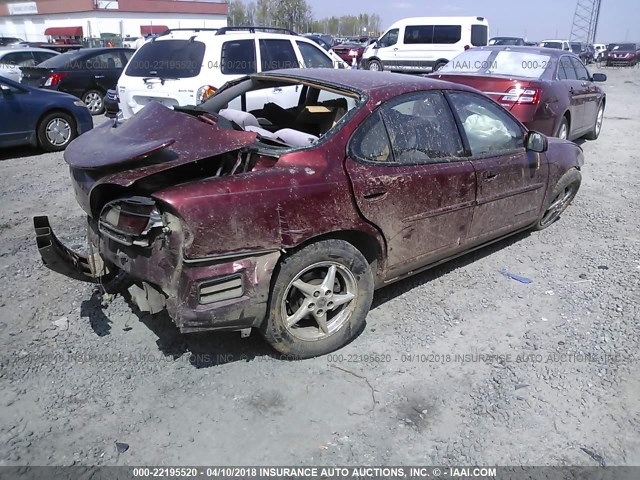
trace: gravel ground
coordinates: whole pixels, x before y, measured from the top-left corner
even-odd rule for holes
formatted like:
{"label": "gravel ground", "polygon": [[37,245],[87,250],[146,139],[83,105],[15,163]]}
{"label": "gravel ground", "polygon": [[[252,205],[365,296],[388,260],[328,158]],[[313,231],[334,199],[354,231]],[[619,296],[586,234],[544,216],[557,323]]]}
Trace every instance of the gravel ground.
{"label": "gravel ground", "polygon": [[[365,329],[355,341],[335,354],[306,361],[279,360],[256,334],[243,340],[238,333],[180,335],[166,314],[138,315],[120,296],[106,305],[90,285],[77,283],[47,270],[39,261],[31,226],[32,215],[49,214],[55,229],[71,247],[83,247],[84,220],[71,191],[62,155],[19,149],[0,153],[0,286],[0,465],[285,464],[582,465],[640,465],[640,373],[639,362],[640,198],[638,191],[640,172],[640,69],[608,70],[608,104],[601,139],[583,144],[586,160],[580,194],[562,219],[546,231],[518,236],[379,291]],[[521,284],[498,273],[502,268],[533,279],[533,284]]]}

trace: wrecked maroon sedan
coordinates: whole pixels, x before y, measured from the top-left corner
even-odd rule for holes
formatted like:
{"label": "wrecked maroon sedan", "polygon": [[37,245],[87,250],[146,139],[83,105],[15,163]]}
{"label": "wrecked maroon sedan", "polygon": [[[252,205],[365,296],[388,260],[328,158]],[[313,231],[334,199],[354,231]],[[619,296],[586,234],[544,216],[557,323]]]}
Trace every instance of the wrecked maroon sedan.
{"label": "wrecked maroon sedan", "polygon": [[[552,224],[577,194],[581,179],[582,151],[576,144],[529,131],[501,106],[470,87],[432,79],[382,72],[304,69],[257,74],[232,82],[199,107],[176,107],[175,111],[153,102],[124,124],[104,124],[74,141],[65,153],[77,199],[88,216],[90,256],[84,257],[67,249],[57,240],[46,217],[35,217],[38,247],[47,267],[76,279],[99,283],[109,292],[128,290],[141,310],[154,313],[166,308],[181,332],[259,329],[270,344],[279,351],[307,358],[342,347],[362,329],[375,289],[527,228],[540,230]],[[293,89],[300,94],[295,105],[278,104],[270,95],[275,89]],[[265,99],[260,110],[242,111],[248,95]]]}

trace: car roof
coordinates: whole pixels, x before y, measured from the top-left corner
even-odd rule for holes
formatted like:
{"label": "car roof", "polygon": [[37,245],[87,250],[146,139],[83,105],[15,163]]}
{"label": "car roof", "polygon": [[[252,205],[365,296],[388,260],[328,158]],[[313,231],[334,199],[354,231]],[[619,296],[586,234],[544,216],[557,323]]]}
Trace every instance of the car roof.
{"label": "car roof", "polygon": [[518,52],[529,53],[536,53],[538,54],[559,57],[563,55],[570,55],[574,56],[576,55],[569,51],[550,48],[534,46],[518,46],[496,45],[487,46],[476,47],[467,51],[480,50],[501,50]]}
{"label": "car roof", "polygon": [[476,91],[471,88],[463,85],[421,76],[387,72],[377,72],[364,70],[319,68],[307,68],[303,69],[285,69],[253,74],[250,77],[264,78],[266,77],[299,79],[303,81],[317,82],[349,90],[353,90],[368,94],[392,93],[392,96],[418,90],[443,89],[450,89],[470,91]]}
{"label": "car roof", "polygon": [[171,39],[189,39],[193,38],[199,41],[219,41],[221,42],[236,39],[250,39],[259,38],[282,39],[301,39],[310,40],[302,35],[294,35],[281,33],[265,32],[258,32],[252,33],[247,30],[229,31],[222,35],[217,35],[215,31],[175,30],[166,34],[156,37],[154,41],[163,41]]}

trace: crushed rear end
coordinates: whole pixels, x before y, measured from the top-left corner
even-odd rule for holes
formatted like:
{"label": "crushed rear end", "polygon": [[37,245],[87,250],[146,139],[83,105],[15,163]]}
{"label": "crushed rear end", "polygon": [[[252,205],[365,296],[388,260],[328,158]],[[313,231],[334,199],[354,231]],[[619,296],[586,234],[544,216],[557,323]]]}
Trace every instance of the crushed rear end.
{"label": "crushed rear end", "polygon": [[[180,330],[186,332],[208,329],[243,329],[258,326],[265,317],[271,274],[280,255],[278,249],[249,248],[234,244],[232,234],[227,245],[215,245],[210,255],[194,242],[194,238],[201,238],[204,233],[187,217],[195,212],[181,207],[180,199],[192,195],[184,185],[201,180],[220,180],[217,187],[223,196],[226,192],[223,178],[246,173],[253,167],[267,168],[263,158],[251,149],[257,139],[255,133],[220,128],[214,115],[193,116],[173,111],[153,102],[125,124],[106,123],[74,141],[65,152],[65,159],[69,166],[76,199],[87,214],[89,255],[82,255],[64,246],[56,236],[46,216],[34,217],[34,224],[38,249],[45,267],[75,280],[99,284],[111,293],[128,291],[140,310],[156,313],[166,308]],[[206,216],[206,208],[215,211],[216,205],[202,201],[196,208]]]}

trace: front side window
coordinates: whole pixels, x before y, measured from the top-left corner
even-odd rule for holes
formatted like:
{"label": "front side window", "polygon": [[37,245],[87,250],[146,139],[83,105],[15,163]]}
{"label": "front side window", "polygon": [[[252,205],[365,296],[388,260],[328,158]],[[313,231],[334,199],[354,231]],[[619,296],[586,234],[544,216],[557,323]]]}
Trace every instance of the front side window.
{"label": "front side window", "polygon": [[475,94],[463,92],[450,92],[453,105],[461,120],[473,156],[500,155],[524,148],[524,134],[518,123],[506,113],[502,107],[485,98]]}
{"label": "front side window", "polygon": [[297,41],[297,44],[306,67],[309,68],[333,68],[333,61],[320,49],[306,42]]}
{"label": "front side window", "polygon": [[396,44],[398,40],[398,36],[399,30],[397,29],[392,29],[387,32],[378,42],[379,47],[382,48],[392,46]]}
{"label": "front side window", "polygon": [[263,39],[259,40],[261,60],[261,71],[267,71],[279,69],[298,68],[299,66],[295,52],[291,43],[289,40],[266,40]]}
{"label": "front side window", "polygon": [[256,67],[255,44],[254,40],[235,40],[223,42],[221,53],[221,73],[231,75],[240,75],[253,73],[257,72]]}

